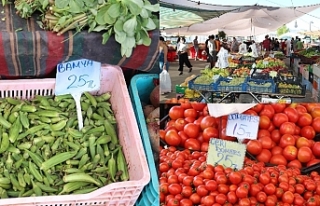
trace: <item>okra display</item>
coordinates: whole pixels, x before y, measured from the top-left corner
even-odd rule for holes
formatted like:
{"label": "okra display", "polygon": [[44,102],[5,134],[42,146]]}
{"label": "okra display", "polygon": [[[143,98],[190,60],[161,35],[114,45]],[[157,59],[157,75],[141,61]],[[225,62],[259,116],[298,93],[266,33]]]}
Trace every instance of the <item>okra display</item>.
{"label": "okra display", "polygon": [[128,167],[117,134],[117,122],[110,103],[111,93],[105,93],[99,96],[94,96],[89,93],[85,92],[81,99],[82,114],[84,122],[83,127],[79,132],[75,101],[71,95],[51,96],[37,96],[29,101],[9,97],[0,100],[0,198],[6,198],[40,196],[88,193],[111,183],[129,180]]}

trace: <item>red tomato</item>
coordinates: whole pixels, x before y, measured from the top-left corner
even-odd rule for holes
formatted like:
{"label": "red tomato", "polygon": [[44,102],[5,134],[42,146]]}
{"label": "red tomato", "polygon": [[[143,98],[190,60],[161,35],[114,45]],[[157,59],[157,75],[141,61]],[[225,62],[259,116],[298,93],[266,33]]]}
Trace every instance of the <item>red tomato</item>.
{"label": "red tomato", "polygon": [[267,200],[267,196],[265,192],[260,191],[259,193],[258,191],[258,194],[256,196],[258,202],[263,203]]}
{"label": "red tomato", "polygon": [[238,201],[238,197],[237,197],[235,192],[233,191],[231,191],[227,193],[227,201],[232,204],[234,204]]}
{"label": "red tomato", "polygon": [[256,155],[260,154],[260,153],[262,150],[262,145],[260,141],[256,140],[250,140],[247,144],[247,151],[254,155]]}
{"label": "red tomato", "polygon": [[287,145],[289,146],[286,146],[283,150],[282,154],[285,159],[290,161],[295,160],[297,156],[298,150],[295,146]]}
{"label": "red tomato", "polygon": [[300,134],[301,128],[300,127],[296,125],[295,128],[294,135],[299,135]]}
{"label": "red tomato", "polygon": [[201,203],[201,198],[197,193],[193,193],[189,198],[191,200],[194,205],[199,205],[197,204]]}
{"label": "red tomato", "polygon": [[259,137],[258,140],[258,142],[259,140],[263,149],[271,149],[273,145],[272,144],[273,142],[271,138],[267,136],[262,136],[264,137]]}
{"label": "red tomato", "polygon": [[249,190],[243,186],[241,186],[236,189],[236,194],[238,198],[246,198],[248,195]]}
{"label": "red tomato", "polygon": [[203,197],[207,195],[208,195],[209,191],[206,189],[205,185],[200,185],[198,186],[197,186],[196,190],[197,194],[201,197]]}
{"label": "red tomato", "polygon": [[273,106],[269,104],[265,104],[263,108],[259,114],[260,116],[265,115],[269,117],[269,119],[272,119],[275,113],[275,111],[273,107],[271,107]]}
{"label": "red tomato", "polygon": [[165,137],[165,141],[168,145],[173,146],[177,146],[179,145],[181,141],[181,137],[179,136],[177,131],[175,130],[170,130],[166,132]]}
{"label": "red tomato", "polygon": [[193,202],[189,199],[181,199],[180,201],[180,205],[187,206],[193,206]]}
{"label": "red tomato", "polygon": [[279,144],[280,147],[285,148],[287,146],[294,146],[296,141],[294,137],[292,136],[294,135],[289,134],[285,134],[281,136]]}
{"label": "red tomato", "polygon": [[275,111],[275,113],[279,113],[283,112],[286,107],[286,104],[284,103],[275,103],[270,105],[274,106],[273,107]]}
{"label": "red tomato", "polygon": [[200,150],[203,152],[208,152],[209,143],[207,142],[203,142],[202,141]]}
{"label": "red tomato", "polygon": [[217,195],[216,194],[215,199],[216,203],[218,203],[222,205],[226,203],[227,199],[227,196],[225,194],[221,194],[221,193]]}
{"label": "red tomato", "polygon": [[177,118],[179,119],[175,120],[174,126],[178,131],[182,131],[184,127],[187,123],[185,120],[186,119],[181,118]]}
{"label": "red tomato", "polygon": [[191,103],[192,108],[198,111],[203,111],[203,109],[208,105],[206,103],[202,103],[194,101],[192,102]]}
{"label": "red tomato", "polygon": [[311,126],[306,126],[302,127],[302,128],[300,132],[300,135],[308,139],[313,139],[315,137],[316,133],[313,127]]}
{"label": "red tomato", "polygon": [[259,128],[264,129],[268,129],[271,123],[270,119],[269,117],[265,115],[261,115],[260,118],[259,124]]}
{"label": "red tomato", "polygon": [[203,135],[203,139],[205,142],[209,142],[210,138],[218,138],[219,136],[219,130],[217,128],[213,127],[208,127],[204,129],[202,135]]}
{"label": "red tomato", "polygon": [[271,134],[271,139],[276,143],[278,143],[279,142],[281,137],[280,130],[276,129],[272,131]]}
{"label": "red tomato", "polygon": [[281,202],[292,204],[294,200],[294,194],[290,191],[286,191],[283,195],[281,200],[283,201]]}
{"label": "red tomato", "polygon": [[251,109],[258,113],[263,109],[264,105],[265,104],[260,103],[258,104],[257,104],[253,107]]}
{"label": "red tomato", "polygon": [[266,149],[262,149],[261,153],[256,156],[257,160],[263,162],[269,162],[270,159],[272,155],[270,151],[271,150]]}
{"label": "red tomato", "polygon": [[217,122],[216,118],[215,118],[211,116],[207,116],[203,117],[200,123],[200,126],[203,131],[205,128],[212,127],[216,128],[217,126]]}
{"label": "red tomato", "polygon": [[263,189],[266,194],[269,195],[273,195],[276,191],[276,186],[272,183],[268,183],[270,184],[266,184]]}
{"label": "red tomato", "polygon": [[236,171],[232,171],[229,175],[228,178],[229,176],[229,181],[233,184],[237,185],[238,184],[242,181],[242,174],[240,172]]}
{"label": "red tomato", "polygon": [[277,126],[278,128],[280,127],[282,123],[286,122],[290,121],[289,120],[288,116],[284,113],[276,113],[273,118],[272,121],[276,128]]}
{"label": "red tomato", "polygon": [[242,113],[245,114],[254,116],[258,116],[257,111],[256,113],[253,109],[249,109],[244,112]]}
{"label": "red tomato", "polygon": [[197,138],[199,134],[200,130],[200,127],[197,125],[193,123],[189,123],[184,126],[184,130],[183,130],[188,137],[193,138]]}
{"label": "red tomato", "polygon": [[236,141],[237,139],[235,137],[227,136],[226,133],[226,128],[224,128],[221,130],[220,139],[232,141]]}
{"label": "red tomato", "polygon": [[183,118],[184,116],[184,109],[180,106],[174,106],[172,107],[171,107],[169,111],[169,115],[170,119],[175,120],[179,118]]}
{"label": "red tomato", "polygon": [[290,167],[301,169],[302,167],[302,165],[300,161],[296,159],[291,161],[287,164],[287,165],[288,168],[292,168]]}
{"label": "red tomato", "polygon": [[206,189],[210,191],[211,192],[216,191],[218,187],[218,185],[216,181],[214,180],[210,180],[206,182],[205,185]]}
{"label": "red tomato", "polygon": [[264,136],[271,137],[271,134],[268,130],[264,129],[259,129],[258,131],[257,138],[263,137]]}
{"label": "red tomato", "polygon": [[203,110],[202,112],[204,116],[208,116],[208,114],[209,116],[208,105],[206,105]]}
{"label": "red tomato", "polygon": [[276,147],[273,147],[271,151],[272,155],[278,154],[282,154],[283,148],[279,146],[274,146]]}
{"label": "red tomato", "polygon": [[298,151],[297,158],[300,162],[305,163],[309,162],[311,160],[312,156],[312,150],[308,147],[304,147],[306,146],[299,148]]}
{"label": "red tomato", "polygon": [[284,109],[284,113],[288,116],[289,120],[289,122],[297,123],[296,122],[298,121],[299,117],[299,115],[296,109],[291,107],[288,107]]}
{"label": "red tomato", "polygon": [[308,112],[306,108],[306,107],[301,104],[299,104],[295,107],[298,112],[299,116],[300,115],[304,114]]}
{"label": "red tomato", "polygon": [[287,159],[283,156],[285,155],[276,154],[278,155],[273,155],[270,160],[270,163],[278,165],[287,165]]}
{"label": "red tomato", "polygon": [[184,148],[192,150],[199,151],[201,149],[201,145],[199,141],[196,139],[191,138],[189,139],[188,139],[185,141]]}
{"label": "red tomato", "polygon": [[317,133],[319,133],[320,131],[320,117],[317,117],[313,119],[312,126]]}
{"label": "red tomato", "polygon": [[280,132],[282,135],[285,134],[291,134],[291,135],[295,134],[295,127],[296,125],[294,123],[290,122],[285,122],[281,124],[280,128]]}
{"label": "red tomato", "polygon": [[194,123],[196,119],[192,117],[188,117],[184,118],[187,123]]}
{"label": "red tomato", "polygon": [[174,198],[171,198],[167,203],[166,205],[169,206],[179,206],[179,204],[180,204],[178,199]]}
{"label": "red tomato", "polygon": [[207,195],[209,196],[206,196],[202,198],[202,202],[203,206],[212,206],[215,202],[215,197],[211,195]]}
{"label": "red tomato", "polygon": [[176,195],[181,193],[182,192],[182,188],[180,184],[176,183],[171,183],[173,184],[169,184],[168,188],[168,192],[173,195]]}
{"label": "red tomato", "polygon": [[303,147],[304,146],[311,147],[310,141],[306,138],[304,137],[299,137],[298,139],[297,137],[296,143],[296,147],[299,148]]}
{"label": "red tomato", "polygon": [[197,118],[198,114],[198,113],[195,109],[191,108],[184,110],[184,117],[186,117]]}
{"label": "red tomato", "polygon": [[312,147],[312,151],[315,156],[315,157],[320,158],[320,142],[315,142],[313,146]]}
{"label": "red tomato", "polygon": [[184,146],[186,140],[190,138],[184,133],[186,132],[183,131],[179,131],[178,134],[179,135],[181,139],[180,146]]}
{"label": "red tomato", "polygon": [[305,113],[301,114],[297,123],[300,127],[302,127],[306,126],[311,125],[313,120],[312,116],[308,113]]}

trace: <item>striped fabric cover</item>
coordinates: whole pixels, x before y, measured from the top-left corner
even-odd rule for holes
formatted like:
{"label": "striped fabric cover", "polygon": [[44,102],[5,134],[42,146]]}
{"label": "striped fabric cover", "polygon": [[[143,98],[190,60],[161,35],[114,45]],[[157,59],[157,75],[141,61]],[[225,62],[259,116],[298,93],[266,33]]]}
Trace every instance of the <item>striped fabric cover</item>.
{"label": "striped fabric cover", "polygon": [[103,64],[109,64],[118,65],[122,67],[148,72],[156,66],[155,62],[157,61],[158,53],[157,49],[160,30],[151,31],[149,34],[152,39],[152,43],[149,47],[143,46],[137,46],[134,50],[130,58],[122,58],[120,52],[120,45],[115,41],[114,36],[110,38],[106,45],[102,45],[102,33],[88,33],[86,30],[76,34],[74,31],[70,31],[59,37],[54,33],[42,30],[36,22],[38,20],[36,15],[28,20],[22,19],[15,13],[14,5],[9,5],[4,8],[0,5],[0,9],[5,11],[0,14],[1,18],[5,18],[5,21],[0,21],[0,77],[4,79],[27,78],[39,77],[41,78],[50,76],[51,78],[55,73],[57,64],[63,61],[74,60],[81,58],[85,58],[100,62]]}

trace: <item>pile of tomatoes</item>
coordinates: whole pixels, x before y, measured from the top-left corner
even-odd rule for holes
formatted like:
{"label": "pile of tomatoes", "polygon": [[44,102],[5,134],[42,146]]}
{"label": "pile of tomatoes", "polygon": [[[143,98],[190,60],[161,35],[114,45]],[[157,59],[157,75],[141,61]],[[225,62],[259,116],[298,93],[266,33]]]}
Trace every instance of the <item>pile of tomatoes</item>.
{"label": "pile of tomatoes", "polygon": [[313,206],[320,205],[320,177],[318,173],[314,171],[309,175],[301,175],[299,169],[295,167],[288,168],[282,165],[271,167],[265,167],[263,162],[257,162],[247,159],[245,161],[244,168],[238,171],[218,165],[214,166],[206,164],[206,152],[193,151],[188,150],[178,151],[174,146],[167,149],[162,149],[160,155],[160,166],[159,164],[160,175],[159,179],[160,185],[160,202],[162,206],[241,206],[270,206],[281,205],[285,206],[298,205]]}
{"label": "pile of tomatoes", "polygon": [[[244,112],[244,114],[255,115],[260,117],[259,128],[257,136],[257,140],[246,140],[243,142],[247,144],[247,151],[256,156],[257,160],[264,162],[269,162],[278,165],[284,165],[295,166],[299,168],[312,165],[320,162],[320,142],[315,141],[316,134],[320,132],[320,103],[294,103],[290,104],[278,103],[276,104],[258,104],[252,108]],[[160,130],[160,137],[170,146],[179,146],[188,149],[207,152],[210,138],[218,138],[231,141],[236,141],[235,137],[226,136],[227,116],[216,118],[212,117],[208,113],[207,105],[202,103],[195,103],[185,102],[180,105],[171,107],[169,114],[170,120],[167,122],[166,127]]]}

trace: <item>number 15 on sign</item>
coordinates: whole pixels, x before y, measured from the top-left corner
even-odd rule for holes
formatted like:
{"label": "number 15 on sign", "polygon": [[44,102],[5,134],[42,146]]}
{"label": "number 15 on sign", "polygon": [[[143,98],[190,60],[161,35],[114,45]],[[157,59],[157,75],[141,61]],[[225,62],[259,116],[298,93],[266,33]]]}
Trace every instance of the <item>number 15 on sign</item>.
{"label": "number 15 on sign", "polygon": [[230,114],[228,117],[227,125],[226,130],[226,135],[229,136],[237,137],[239,139],[256,139],[257,137],[258,130],[259,124],[259,120],[260,120],[258,116],[247,115],[243,114]]}

